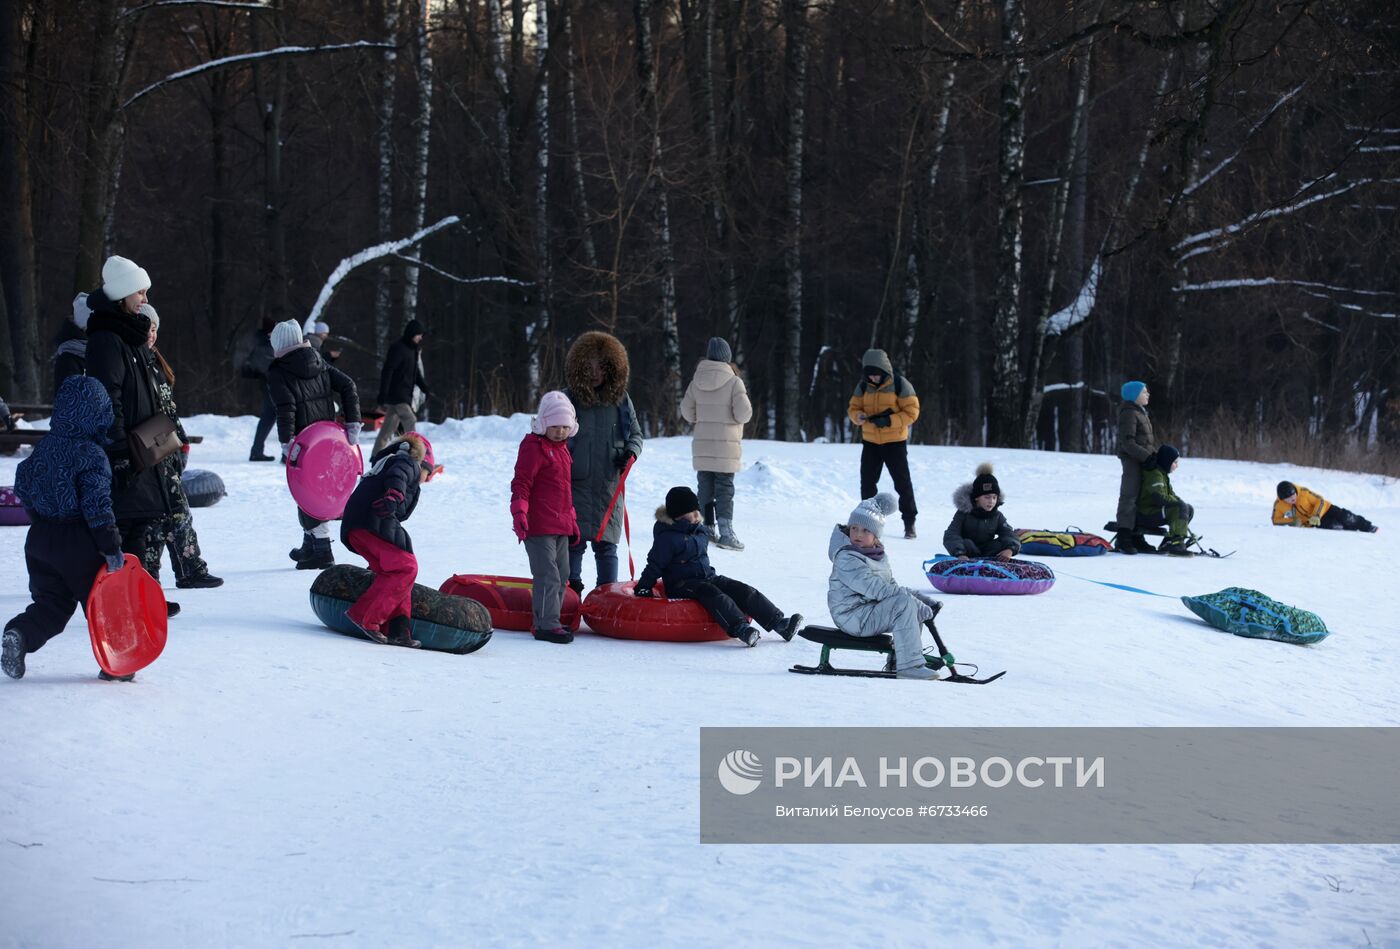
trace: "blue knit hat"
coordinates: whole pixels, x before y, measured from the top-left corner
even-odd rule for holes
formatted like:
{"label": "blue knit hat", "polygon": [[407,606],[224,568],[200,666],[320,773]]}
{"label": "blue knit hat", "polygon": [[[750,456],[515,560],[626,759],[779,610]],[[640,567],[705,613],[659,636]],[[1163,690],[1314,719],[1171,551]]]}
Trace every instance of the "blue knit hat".
{"label": "blue knit hat", "polygon": [[1121,394],[1124,401],[1129,402],[1135,402],[1141,393],[1147,388],[1145,383],[1141,381],[1130,381],[1123,384],[1121,388]]}

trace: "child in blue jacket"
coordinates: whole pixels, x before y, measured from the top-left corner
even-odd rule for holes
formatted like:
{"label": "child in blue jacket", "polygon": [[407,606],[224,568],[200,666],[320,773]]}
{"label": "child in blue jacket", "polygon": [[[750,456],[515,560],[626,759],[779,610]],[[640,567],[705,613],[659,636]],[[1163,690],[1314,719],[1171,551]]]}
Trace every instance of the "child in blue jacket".
{"label": "child in blue jacket", "polygon": [[[55,397],[49,433],[17,467],[15,491],[32,520],[24,546],[32,604],[5,625],[0,666],[9,678],[22,678],[26,670],[26,657],[62,631],[78,605],[84,607],[95,577],[102,567],[116,573],[125,562],[111,500],[112,471],[104,447],[114,414],[107,391],[96,378],[75,375],[64,380]],[[103,670],[99,674],[102,679],[114,679]]]}
{"label": "child in blue jacket", "polygon": [[698,497],[689,487],[677,486],[667,493],[664,507],[658,509],[653,542],[645,568],[635,585],[634,595],[640,597],[654,596],[652,588],[658,578],[663,581],[667,599],[696,599],[729,635],[749,646],[756,646],[760,633],[746,619],[751,615],[766,631],[775,631],[789,642],[800,628],[801,614],[786,616],[762,593],[739,581],[717,574],[710,565],[707,553],[709,537],[701,516]]}

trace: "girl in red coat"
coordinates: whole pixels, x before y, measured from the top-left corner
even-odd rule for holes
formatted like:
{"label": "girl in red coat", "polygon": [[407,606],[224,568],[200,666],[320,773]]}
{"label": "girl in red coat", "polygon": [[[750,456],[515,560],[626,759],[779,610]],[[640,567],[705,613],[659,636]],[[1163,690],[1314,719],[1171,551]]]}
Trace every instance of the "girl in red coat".
{"label": "girl in red coat", "polygon": [[566,441],[578,432],[577,413],[564,392],[550,391],[543,396],[537,414],[519,448],[512,486],[511,510],[514,533],[525,546],[532,574],[533,635],[537,640],[563,644],[571,643],[573,635],[561,626],[560,615],[570,568],[569,548],[581,539],[571,492],[572,458]]}

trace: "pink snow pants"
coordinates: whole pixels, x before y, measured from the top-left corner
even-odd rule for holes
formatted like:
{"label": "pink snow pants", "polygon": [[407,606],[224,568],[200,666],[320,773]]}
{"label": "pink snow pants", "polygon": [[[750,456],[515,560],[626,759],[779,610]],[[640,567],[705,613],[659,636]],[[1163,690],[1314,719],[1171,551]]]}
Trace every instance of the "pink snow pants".
{"label": "pink snow pants", "polygon": [[351,532],[348,538],[354,550],[367,560],[371,571],[375,576],[371,586],[349,609],[346,615],[363,628],[384,631],[389,621],[397,616],[412,617],[411,593],[419,569],[414,555],[393,545],[369,530],[357,529]]}

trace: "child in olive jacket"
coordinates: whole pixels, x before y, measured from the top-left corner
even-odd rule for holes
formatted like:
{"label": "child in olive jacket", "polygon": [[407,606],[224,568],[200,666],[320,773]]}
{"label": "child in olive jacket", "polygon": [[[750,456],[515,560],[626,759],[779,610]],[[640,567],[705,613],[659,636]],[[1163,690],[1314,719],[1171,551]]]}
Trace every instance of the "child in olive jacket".
{"label": "child in olive jacket", "polygon": [[1176,495],[1170,481],[1170,475],[1179,465],[1180,452],[1171,445],[1162,445],[1144,466],[1137,508],[1137,524],[1141,527],[1167,526],[1167,535],[1156,552],[1177,556],[1188,557],[1194,556],[1187,546],[1191,539],[1189,524],[1194,514],[1193,507]]}

